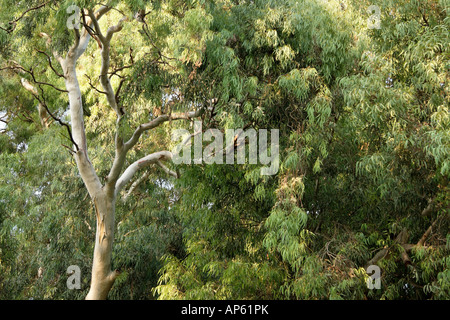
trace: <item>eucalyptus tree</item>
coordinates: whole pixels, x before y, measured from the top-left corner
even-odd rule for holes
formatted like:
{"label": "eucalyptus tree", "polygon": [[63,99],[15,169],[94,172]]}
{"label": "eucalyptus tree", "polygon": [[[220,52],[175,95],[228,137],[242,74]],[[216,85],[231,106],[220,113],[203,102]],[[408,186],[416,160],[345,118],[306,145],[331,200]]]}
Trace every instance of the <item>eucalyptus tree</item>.
{"label": "eucalyptus tree", "polygon": [[[94,205],[96,218],[96,231],[90,290],[86,299],[105,299],[119,273],[111,268],[111,258],[114,238],[116,201],[121,191],[140,169],[155,164],[172,176],[178,175],[162,163],[173,158],[169,150],[155,150],[127,164],[127,155],[140,143],[143,135],[165,123],[191,119],[201,116],[207,101],[184,100],[183,93],[170,78],[179,78],[183,65],[178,56],[167,58],[167,49],[159,47],[166,41],[163,36],[159,39],[153,39],[157,34],[151,34],[152,26],[147,25],[145,16],[149,15],[154,19],[165,16],[165,21],[158,27],[167,28],[167,23],[174,22],[179,29],[187,21],[175,22],[185,17],[201,14],[201,8],[195,8],[195,2],[178,7],[172,2],[164,3],[162,8],[160,3],[124,3],[115,1],[101,5],[93,5],[86,2],[38,2],[21,3],[13,10],[2,10],[3,19],[10,15],[8,22],[2,26],[2,40],[4,44],[4,56],[8,58],[2,67],[3,72],[20,75],[22,84],[38,103],[42,126],[46,127],[49,118],[65,127],[70,146],[65,145],[75,160],[79,173]],[[98,76],[102,89],[98,89],[86,74],[90,86],[97,95],[103,95],[108,106],[105,117],[115,117],[115,132],[111,143],[114,147],[114,154],[111,166],[105,176],[100,176],[89,156],[88,148],[89,140],[86,129],[84,99],[77,70],[82,66],[78,65],[90,44],[99,50]],[[135,111],[142,105],[122,105],[120,91],[126,81],[125,72],[137,65],[145,72],[143,68],[152,67],[155,74],[164,74],[167,82],[158,84],[159,106],[161,106],[162,86],[166,88],[166,96],[171,96],[174,89],[181,95],[180,111],[175,107],[157,115],[149,106],[137,116]],[[114,43],[121,33],[124,39],[139,29],[148,43],[137,48]],[[55,113],[53,103],[68,103],[69,123]],[[42,55],[44,65],[25,56],[7,50],[20,49]],[[118,54],[125,50],[128,64],[111,65],[112,59],[116,63],[124,58]],[[13,4],[8,1],[2,1],[2,8]],[[101,24],[109,14],[108,22]],[[121,79],[115,83],[113,76]],[[201,48],[201,41],[195,44]],[[190,54],[188,49],[183,54]],[[57,91],[49,94],[48,90]]]}

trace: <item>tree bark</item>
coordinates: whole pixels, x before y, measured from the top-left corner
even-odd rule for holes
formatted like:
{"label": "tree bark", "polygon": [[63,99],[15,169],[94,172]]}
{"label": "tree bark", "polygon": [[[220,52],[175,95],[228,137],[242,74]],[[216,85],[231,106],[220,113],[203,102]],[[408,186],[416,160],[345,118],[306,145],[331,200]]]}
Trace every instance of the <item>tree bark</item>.
{"label": "tree bark", "polygon": [[114,227],[115,223],[114,219],[115,213],[115,199],[114,195],[108,195],[105,191],[101,191],[94,199],[94,203],[95,207],[97,224],[95,242],[90,291],[86,297],[86,300],[105,300],[119,273],[118,271],[112,271],[111,266],[112,248],[114,236]]}
{"label": "tree bark", "polygon": [[66,87],[69,92],[69,96],[73,136],[74,140],[77,145],[78,149],[75,154],[75,158],[79,172],[95,206],[97,224],[95,242],[90,291],[86,297],[87,300],[105,300],[114,282],[118,275],[118,272],[112,271],[111,266],[112,248],[114,236],[115,196],[114,189],[102,186],[97,174],[89,159],[87,151],[87,145],[83,117],[83,112],[81,94],[76,73],[75,62],[69,56],[63,65],[65,66]]}
{"label": "tree bark", "polygon": [[105,300],[118,274],[119,273],[111,271],[111,261],[114,232],[115,196],[114,192],[102,186],[95,169],[89,159],[87,149],[87,145],[83,115],[82,98],[76,72],[76,65],[77,57],[75,50],[70,50],[66,58],[61,63],[65,74],[66,86],[68,92],[71,116],[71,122],[73,137],[76,149],[74,156],[82,179],[95,206],[97,224],[95,242],[90,291],[85,299],[94,300]]}

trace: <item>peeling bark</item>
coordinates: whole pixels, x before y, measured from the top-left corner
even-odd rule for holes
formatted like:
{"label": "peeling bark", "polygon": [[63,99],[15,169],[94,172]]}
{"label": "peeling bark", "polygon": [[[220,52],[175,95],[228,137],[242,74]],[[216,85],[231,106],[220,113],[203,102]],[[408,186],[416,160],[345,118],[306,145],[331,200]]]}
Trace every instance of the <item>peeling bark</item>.
{"label": "peeling bark", "polygon": [[92,270],[91,286],[88,295],[86,296],[86,300],[102,300],[106,299],[111,288],[120,272],[111,270],[111,263],[112,249],[114,237],[114,229],[115,203],[115,199],[102,192],[94,200],[97,222],[94,252],[94,256]]}

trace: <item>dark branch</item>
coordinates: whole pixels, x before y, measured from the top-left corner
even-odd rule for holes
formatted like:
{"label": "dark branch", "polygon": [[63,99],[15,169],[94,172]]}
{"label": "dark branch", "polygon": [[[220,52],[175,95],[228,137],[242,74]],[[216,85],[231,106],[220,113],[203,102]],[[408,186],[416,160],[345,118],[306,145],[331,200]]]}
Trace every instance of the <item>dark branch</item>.
{"label": "dark branch", "polygon": [[53,114],[49,109],[46,103],[44,95],[44,91],[40,85],[38,85],[42,95],[42,99],[36,94],[32,92],[31,92],[35,99],[39,101],[39,102],[45,109],[50,116],[62,126],[66,127],[67,130],[71,141],[75,147],[78,152],[79,148],[73,137],[72,133],[68,124],[64,122]]}
{"label": "dark branch", "polygon": [[38,52],[45,55],[46,56],[49,63],[49,65],[55,74],[59,77],[65,78],[65,76],[59,73],[53,66],[51,61],[51,57],[45,52],[41,50],[37,49],[36,48],[37,52]]}
{"label": "dark branch", "polygon": [[24,11],[21,16],[11,21],[9,21],[11,28],[6,29],[1,27],[0,28],[8,33],[10,33],[14,31],[17,25],[17,22],[23,18],[28,12],[35,10],[37,10],[45,6],[52,1],[47,1],[47,2],[32,8],[30,8]]}
{"label": "dark branch", "polygon": [[0,71],[3,70],[20,70],[24,72],[29,74],[32,78],[34,83],[38,85],[44,85],[49,86],[56,90],[61,92],[66,93],[69,91],[62,89],[56,87],[52,84],[44,82],[38,81],[37,81],[35,77],[34,72],[31,68],[31,70],[26,69],[20,65],[19,66],[16,62],[15,64],[17,65],[1,68],[0,67]]}
{"label": "dark branch", "polygon": [[119,97],[120,91],[124,82],[127,80],[125,79],[121,79],[121,80],[115,94],[115,99],[117,104],[119,104],[120,97],[119,99]]}
{"label": "dark branch", "polygon": [[125,65],[127,66],[123,66],[119,68],[118,68],[111,72],[108,72],[109,76],[109,78],[110,78],[115,75],[119,76],[119,77],[123,77],[117,74],[117,72],[121,71],[127,68],[130,68],[134,65]]}
{"label": "dark branch", "polygon": [[107,95],[107,92],[102,91],[98,89],[93,85],[90,77],[86,74],[85,75],[87,79],[88,77],[89,84],[91,87],[92,88],[96,91],[102,94],[103,94]]}
{"label": "dark branch", "polygon": [[86,21],[86,16],[83,10],[82,12],[83,24],[85,28],[85,29],[93,39],[97,42],[100,49],[102,49],[102,45],[101,42],[97,36],[97,34],[94,29],[91,28]]}
{"label": "dark branch", "polygon": [[88,13],[94,26],[94,30],[96,31],[96,35],[98,38],[98,42],[103,43],[105,39],[102,33],[97,19],[95,16],[94,11],[93,13],[90,9],[88,12]]}
{"label": "dark branch", "polygon": [[60,144],[67,149],[68,149],[69,153],[72,155],[76,154],[75,153],[71,148],[63,144]]}

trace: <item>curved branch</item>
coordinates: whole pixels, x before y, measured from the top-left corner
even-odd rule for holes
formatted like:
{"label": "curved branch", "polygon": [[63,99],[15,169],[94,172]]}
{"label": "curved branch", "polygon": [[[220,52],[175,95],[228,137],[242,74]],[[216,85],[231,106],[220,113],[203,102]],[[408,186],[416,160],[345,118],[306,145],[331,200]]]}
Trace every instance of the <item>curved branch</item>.
{"label": "curved branch", "polygon": [[[40,35],[42,37],[46,39],[47,39],[46,44],[47,47],[50,47],[51,45],[52,40],[50,36],[47,34],[43,32],[41,32]],[[53,50],[53,55],[56,59],[61,65],[62,67],[63,59],[56,50]]]}
{"label": "curved branch", "polygon": [[107,92],[102,91],[96,88],[92,83],[92,81],[90,77],[86,74],[84,74],[85,76],[88,80],[89,84],[91,87],[93,89],[99,93],[107,95]]}
{"label": "curved branch", "polygon": [[142,168],[158,162],[162,160],[168,160],[172,159],[172,153],[169,151],[159,151],[146,156],[138,160],[133,163],[128,167],[117,181],[115,185],[115,194],[117,195],[121,190],[131,179],[138,170]]}
{"label": "curved branch", "polygon": [[119,21],[117,25],[112,26],[108,28],[106,36],[106,41],[110,41],[114,33],[116,33],[122,30],[123,26],[123,22],[127,21],[128,19],[128,17],[127,16],[123,16]]}
{"label": "curved branch", "polygon": [[192,111],[184,113],[168,114],[164,114],[159,116],[155,119],[147,123],[140,125],[135,131],[132,136],[124,145],[124,149],[127,151],[133,147],[138,141],[140,137],[144,132],[152,129],[160,125],[165,122],[175,120],[188,120],[199,117],[203,114],[204,110],[205,109],[201,108],[196,111]]}
{"label": "curved branch", "polygon": [[47,5],[47,4],[51,2],[52,1],[48,1],[35,7],[30,8],[24,11],[21,16],[13,20],[9,21],[9,24],[11,27],[7,29],[5,28],[0,27],[0,28],[8,33],[10,33],[14,31],[17,25],[17,22],[23,18],[28,12],[32,11],[37,10]]}
{"label": "curved branch", "polygon": [[51,57],[44,51],[37,49],[36,48],[37,52],[38,52],[45,55],[47,57],[48,61],[50,67],[57,76],[60,77],[64,78],[64,75],[63,75],[56,70],[53,66],[51,61]]}
{"label": "curved branch", "polygon": [[1,70],[7,70],[7,69],[16,71],[19,70],[19,72],[26,73],[28,73],[31,77],[34,83],[38,85],[44,85],[49,86],[56,90],[61,92],[65,93],[69,92],[67,90],[61,89],[57,87],[52,84],[44,82],[38,81],[35,77],[34,72],[32,68],[30,70],[26,69],[15,61],[12,62],[16,65],[7,67],[0,69]]}
{"label": "curved branch", "polygon": [[116,100],[116,96],[112,87],[108,76],[109,72],[110,60],[110,43],[113,35],[123,29],[123,22],[127,20],[126,16],[121,19],[118,23],[119,24],[109,27],[105,37],[102,33],[97,19],[92,11],[89,11],[89,16],[93,22],[96,34],[102,45],[101,48],[101,62],[102,62],[100,74],[100,81],[102,85],[108,101],[109,105],[115,110],[117,115],[120,116],[120,111]]}
{"label": "curved branch", "polygon": [[439,219],[435,219],[428,229],[425,232],[420,239],[417,244],[418,247],[423,246],[426,240],[430,234],[433,228],[438,220]]}
{"label": "curved branch", "polygon": [[[91,9],[90,11],[89,9],[88,14],[90,18],[97,36],[102,43],[104,42],[104,36],[101,31],[101,29],[98,22],[98,17],[96,17],[94,12]],[[89,26],[91,25],[89,24],[88,24]]]}

